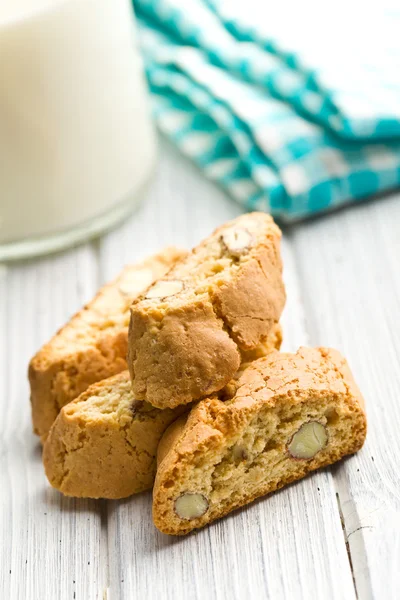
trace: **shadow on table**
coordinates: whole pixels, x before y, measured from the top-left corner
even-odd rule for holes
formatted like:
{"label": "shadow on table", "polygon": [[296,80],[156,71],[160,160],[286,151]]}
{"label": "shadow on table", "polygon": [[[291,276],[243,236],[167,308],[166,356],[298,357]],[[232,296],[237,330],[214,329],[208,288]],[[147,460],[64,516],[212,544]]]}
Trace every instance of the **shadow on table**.
{"label": "shadow on table", "polygon": [[[117,513],[125,512],[134,513],[140,512],[140,521],[146,521],[145,516],[151,523],[151,492],[144,492],[122,499],[115,500],[111,499],[98,499],[69,497],[64,495],[54,488],[53,489],[47,481],[47,485],[40,491],[40,500],[50,508],[57,509],[63,513],[68,513],[87,512],[99,515],[104,523],[113,518],[117,518]],[[143,512],[149,513],[143,516]]]}
{"label": "shadow on table", "polygon": [[85,512],[100,515],[106,510],[106,500],[99,499],[79,498],[65,496],[60,492],[49,485],[48,483],[40,492],[40,499],[42,503],[46,505],[49,509],[58,510],[62,513],[73,514]]}

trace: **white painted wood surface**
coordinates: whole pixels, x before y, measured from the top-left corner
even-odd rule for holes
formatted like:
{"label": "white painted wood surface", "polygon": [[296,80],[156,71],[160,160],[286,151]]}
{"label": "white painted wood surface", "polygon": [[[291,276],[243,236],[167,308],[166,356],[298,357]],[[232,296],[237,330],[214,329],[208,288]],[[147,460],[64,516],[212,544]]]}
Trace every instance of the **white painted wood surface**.
{"label": "white painted wood surface", "polygon": [[31,431],[26,368],[31,354],[91,296],[100,284],[114,276],[125,263],[134,261],[170,243],[190,247],[220,223],[241,213],[239,208],[164,144],[157,175],[145,205],[125,224],[98,241],[55,256],[11,266],[0,265],[0,542],[1,546],[0,599],[25,600],[158,599],[313,599],[398,598],[400,583],[400,379],[400,194],[288,228],[284,230],[283,249],[288,300],[284,315],[284,349],[295,351],[300,344],[336,346],[346,354],[367,400],[369,431],[366,445],[359,454],[266,498],[187,538],[177,539],[159,534],[151,522],[151,495],[147,493],[119,502],[66,499],[49,487],[42,469],[39,445]]}

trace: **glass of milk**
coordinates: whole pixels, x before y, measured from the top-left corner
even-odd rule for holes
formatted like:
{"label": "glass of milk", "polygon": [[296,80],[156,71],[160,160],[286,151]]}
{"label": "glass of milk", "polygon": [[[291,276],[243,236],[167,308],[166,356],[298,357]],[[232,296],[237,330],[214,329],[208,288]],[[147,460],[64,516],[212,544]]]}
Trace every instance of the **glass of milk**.
{"label": "glass of milk", "polygon": [[151,174],[155,156],[155,140],[139,52],[136,45],[133,13],[130,0],[0,0],[0,260],[32,256],[60,249],[101,232],[123,219],[138,201]]}

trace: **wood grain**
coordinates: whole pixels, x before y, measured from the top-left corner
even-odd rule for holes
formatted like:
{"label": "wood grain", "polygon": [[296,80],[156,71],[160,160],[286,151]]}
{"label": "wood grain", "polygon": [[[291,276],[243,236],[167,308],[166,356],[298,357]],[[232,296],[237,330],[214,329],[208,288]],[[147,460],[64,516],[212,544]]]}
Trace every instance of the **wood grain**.
{"label": "wood grain", "polygon": [[61,326],[79,306],[90,298],[97,287],[96,257],[91,248],[83,246],[76,250],[51,258],[2,269],[0,288],[2,322],[0,376],[2,383],[0,445],[1,475],[0,498],[1,538],[4,550],[1,572],[0,597],[6,599],[24,599],[35,600],[63,598],[101,598],[106,584],[107,546],[103,538],[102,504],[65,498],[49,487],[46,481],[41,462],[41,451],[37,439],[31,432],[29,396],[26,374],[28,361],[33,352]]}
{"label": "wood grain", "polygon": [[400,195],[378,202],[350,208],[328,219],[317,220],[294,230],[292,237],[306,305],[311,344],[331,345],[340,348],[348,359],[366,399],[369,429],[366,445],[360,453],[335,468],[335,480],[345,523],[346,534],[352,559],[357,590],[361,598],[395,598],[398,590],[400,566],[400,439],[398,433],[400,418],[400,380],[399,376],[400,330],[398,315],[400,295],[399,263],[400,255]]}
{"label": "wood grain", "polygon": [[233,599],[254,598],[317,599],[396,598],[400,557],[400,500],[399,463],[400,381],[399,376],[400,336],[399,311],[400,205],[398,197],[354,208],[285,230],[282,248],[288,299],[283,318],[285,350],[294,351],[300,344],[333,345],[344,351],[348,358],[367,400],[370,427],[367,444],[360,454],[270,496],[185,539],[174,539],[158,533],[151,522],[151,494],[142,494],[120,502],[74,500],[65,498],[49,487],[43,474],[38,443],[31,430],[26,367],[31,354],[91,296],[99,285],[114,276],[124,266],[168,244],[191,246],[224,221],[240,214],[240,208],[207,181],[168,146],[164,145],[155,179],[145,202],[126,223],[97,242],[41,260],[5,267],[0,264],[0,533],[1,545],[0,598],[29,600],[100,599]]}

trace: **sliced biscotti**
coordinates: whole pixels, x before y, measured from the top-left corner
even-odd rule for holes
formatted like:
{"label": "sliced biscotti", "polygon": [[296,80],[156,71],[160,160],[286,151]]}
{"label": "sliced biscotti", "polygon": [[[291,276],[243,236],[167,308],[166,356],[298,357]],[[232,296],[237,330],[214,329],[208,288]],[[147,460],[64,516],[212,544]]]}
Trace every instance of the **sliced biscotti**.
{"label": "sliced biscotti", "polygon": [[[62,408],[55,421],[44,445],[43,458],[47,476],[51,484],[66,495],[96,498],[121,498],[150,488],[154,480],[156,468],[155,459],[158,443],[167,426],[185,410],[189,410],[189,406],[181,406],[174,409],[159,410],[146,402],[135,400],[131,389],[128,370],[118,375],[93,385],[78,398]],[[259,349],[259,353],[267,353],[279,348],[281,341],[280,325],[274,328],[265,344]]]}
{"label": "sliced biscotti", "polygon": [[129,313],[131,302],[155,280],[165,275],[172,265],[185,256],[186,252],[173,248],[168,248],[137,265],[127,266],[116,280],[102,288],[92,301],[73,317],[32,359],[29,366],[29,378],[31,390],[32,418],[35,432],[44,440],[61,407],[75,398],[91,384],[117,373],[127,368],[126,362]]}
{"label": "sliced biscotti", "polygon": [[256,361],[242,372],[234,398],[224,402],[214,397],[199,402],[191,411],[188,418],[178,420],[167,431],[159,446],[159,464],[153,492],[153,516],[156,526],[164,533],[179,535],[200,527],[259,497],[301,478],[314,469],[328,465],[361,448],[366,437],[366,421],[362,398],[344,358],[336,351],[322,348],[316,349],[301,348],[296,354],[273,353]]}
{"label": "sliced biscotti", "polygon": [[281,233],[270,216],[262,212],[243,215],[219,228],[164,277],[151,286],[132,306],[128,348],[128,364],[135,396],[160,408],[171,407],[187,403],[220,390],[233,376],[240,364],[242,353],[250,352],[262,344],[278,321],[285,302],[285,294],[282,278],[282,268],[279,248]]}
{"label": "sliced biscotti", "polygon": [[43,460],[46,473],[51,485],[66,495],[80,497],[118,499],[149,489],[153,484],[156,468],[156,454],[159,441],[167,426],[182,413],[183,408],[160,410],[142,401],[136,401],[132,393],[128,370],[92,385],[78,398],[62,408],[51,428],[43,449]]}

